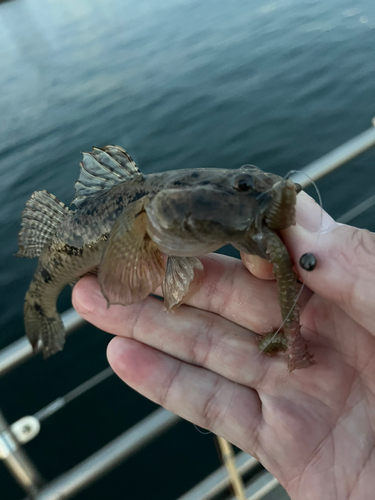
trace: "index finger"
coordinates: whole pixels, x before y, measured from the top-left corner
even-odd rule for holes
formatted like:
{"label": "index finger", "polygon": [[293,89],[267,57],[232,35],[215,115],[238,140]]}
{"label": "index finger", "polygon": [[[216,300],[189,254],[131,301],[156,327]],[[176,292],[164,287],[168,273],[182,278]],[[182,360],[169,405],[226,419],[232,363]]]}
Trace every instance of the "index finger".
{"label": "index finger", "polygon": [[[299,210],[299,224],[283,232],[283,238],[292,259],[296,264],[297,271],[302,281],[307,281],[310,289],[324,298],[337,305],[363,327],[375,335],[375,311],[373,305],[375,301],[375,234],[367,230],[337,223],[323,210],[316,203],[312,203],[305,195]],[[308,273],[299,266],[299,260],[302,255],[309,252],[314,254],[317,260],[316,269]]]}
{"label": "index finger", "polygon": [[[296,214],[296,225],[286,230],[280,232],[283,240],[288,244],[288,233],[293,231],[296,227],[300,226],[311,232],[321,233],[338,226],[328,213],[324,211],[320,205],[311,197],[306,193],[302,191],[297,197]],[[261,279],[274,279],[272,264],[265,259],[254,255],[248,255],[241,252],[241,258],[244,264],[253,275]],[[294,260],[296,263],[300,261],[298,256],[298,261]],[[295,270],[298,272],[298,268]]]}

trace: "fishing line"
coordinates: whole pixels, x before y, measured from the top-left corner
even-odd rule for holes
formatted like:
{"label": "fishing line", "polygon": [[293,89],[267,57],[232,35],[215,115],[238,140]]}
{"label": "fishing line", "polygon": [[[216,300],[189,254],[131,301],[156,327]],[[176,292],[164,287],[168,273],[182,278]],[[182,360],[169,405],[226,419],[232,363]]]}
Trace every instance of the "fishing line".
{"label": "fishing line", "polygon": [[[306,274],[303,280],[299,291],[287,315],[271,338],[267,343],[246,365],[250,364],[261,355],[268,345],[272,344],[273,341],[281,330],[292,313],[299,300],[304,289],[307,285],[308,278]],[[322,200],[319,189],[313,179],[304,172],[296,170],[291,170],[286,174],[285,179],[289,179],[291,175],[296,173],[301,174],[307,177],[317,193],[318,203],[321,209],[320,214],[320,218],[319,229],[321,229],[323,222],[323,207]],[[231,398],[225,411],[221,418],[224,418],[230,406],[233,399],[235,390],[239,380],[246,367],[244,366],[241,370],[235,382],[235,386],[232,392]],[[257,199],[259,201],[264,197],[266,193],[262,193]],[[314,265],[311,270],[316,266]]]}
{"label": "fishing line", "polygon": [[[291,170],[286,174],[285,179],[289,179],[293,174],[301,174],[305,176],[310,182],[311,184],[314,188],[318,198],[318,203],[321,209],[323,210],[323,205],[322,200],[319,189],[318,188],[316,184],[312,178],[302,170],[301,171],[297,170]],[[321,223],[322,225],[323,213],[323,212],[321,212]]]}
{"label": "fishing line", "polygon": [[205,429],[203,429],[195,424],[193,424],[194,427],[196,431],[203,435],[213,434],[212,433],[212,431]]}

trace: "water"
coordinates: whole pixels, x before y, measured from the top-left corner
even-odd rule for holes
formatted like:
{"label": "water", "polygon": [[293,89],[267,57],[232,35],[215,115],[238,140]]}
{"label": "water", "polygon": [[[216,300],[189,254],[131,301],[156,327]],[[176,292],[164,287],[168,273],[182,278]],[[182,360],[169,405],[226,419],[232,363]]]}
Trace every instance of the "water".
{"label": "water", "polygon": [[[14,258],[21,211],[32,190],[47,189],[67,203],[71,202],[81,152],[110,143],[124,145],[145,173],[183,167],[237,167],[247,162],[281,174],[300,168],[370,126],[375,109],[373,48],[375,44],[375,12],[372,0],[333,0],[328,3],[320,0],[264,2],[260,0],[202,1],[70,0],[17,0],[0,5],[0,222],[1,226],[0,267],[1,326],[0,349],[22,335],[22,302],[36,262]],[[75,403],[47,422],[42,434],[27,448],[47,479],[54,477],[124,430],[154,407],[112,378],[85,398],[85,407]],[[45,363],[36,358],[0,381],[0,404],[10,421],[37,410],[106,366],[105,352],[108,336],[88,327],[69,339],[67,350]],[[162,454],[177,456],[178,470],[185,470],[183,477],[165,486],[165,472],[156,457],[160,449],[129,462],[88,492],[79,494],[78,498],[123,497],[118,485],[126,478],[126,489],[138,499],[148,498],[148,488],[133,481],[143,473],[154,482],[156,498],[175,498],[217,464],[210,437],[203,437],[183,423],[177,439],[178,446],[163,444]],[[324,205],[335,217],[342,214],[373,193],[374,152],[369,152],[319,183]],[[23,498],[5,472],[0,468],[0,481],[9,498]],[[354,222],[374,230],[373,213],[367,213]],[[193,441],[200,453],[192,460],[180,452]],[[69,307],[69,292],[61,299],[61,309]],[[82,413],[96,416],[82,422]],[[72,452],[74,437],[79,443]]]}

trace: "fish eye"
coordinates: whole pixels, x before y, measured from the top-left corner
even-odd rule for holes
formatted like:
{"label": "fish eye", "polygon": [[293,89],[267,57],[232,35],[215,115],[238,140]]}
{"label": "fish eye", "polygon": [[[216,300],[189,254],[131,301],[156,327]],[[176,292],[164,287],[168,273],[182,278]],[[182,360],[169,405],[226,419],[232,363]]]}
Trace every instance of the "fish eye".
{"label": "fish eye", "polygon": [[252,176],[247,175],[243,175],[239,177],[235,180],[234,187],[237,191],[244,192],[248,192],[248,191],[253,189],[253,180]]}

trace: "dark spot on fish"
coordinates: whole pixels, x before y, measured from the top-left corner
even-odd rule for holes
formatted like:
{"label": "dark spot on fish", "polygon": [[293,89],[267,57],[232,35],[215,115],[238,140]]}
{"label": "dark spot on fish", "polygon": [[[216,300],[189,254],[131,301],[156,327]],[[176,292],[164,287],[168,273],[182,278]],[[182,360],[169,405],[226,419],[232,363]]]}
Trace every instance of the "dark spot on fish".
{"label": "dark spot on fish", "polygon": [[85,199],[81,201],[79,205],[80,210],[81,209],[84,208],[87,204],[87,202],[88,204],[87,199]]}
{"label": "dark spot on fish", "polygon": [[191,178],[198,178],[199,177],[199,173],[198,172],[194,172],[191,174]]}
{"label": "dark spot on fish", "polygon": [[[79,232],[71,231],[70,232],[66,231],[63,236],[63,240],[67,243],[61,245],[57,250],[62,253],[67,253],[66,250],[65,245],[74,247],[75,248],[81,248],[83,244],[83,240],[81,235]],[[85,225],[85,230],[87,230],[88,222],[87,224],[87,219],[83,219],[82,223]]]}
{"label": "dark spot on fish", "polygon": [[92,207],[94,208],[87,209],[85,213],[88,216],[96,216],[98,213],[98,211],[96,207]]}
{"label": "dark spot on fish", "polygon": [[48,270],[44,268],[41,271],[41,275],[45,283],[46,283],[50,282],[52,278]]}
{"label": "dark spot on fish", "polygon": [[40,304],[38,303],[34,303],[34,308],[36,312],[42,316],[44,316],[44,312]]}
{"label": "dark spot on fish", "polygon": [[81,218],[79,216],[75,216],[72,220],[72,223],[76,225],[76,226],[80,226],[81,224]]}
{"label": "dark spot on fish", "polygon": [[120,196],[116,199],[116,204],[119,205],[123,203],[123,198],[124,197]]}
{"label": "dark spot on fish", "polygon": [[176,180],[174,183],[175,186],[181,186],[182,184],[180,180]]}
{"label": "dark spot on fish", "polygon": [[113,211],[113,215],[112,220],[116,220],[118,216],[122,213],[123,210],[123,206],[119,206],[116,210]]}
{"label": "dark spot on fish", "polygon": [[66,244],[63,246],[63,250],[67,255],[74,256],[82,256],[83,250],[82,248],[79,248]]}
{"label": "dark spot on fish", "polygon": [[143,191],[142,193],[142,191],[137,193],[133,196],[135,197],[132,197],[131,202],[137,201],[139,199],[145,196],[146,194],[147,193]]}
{"label": "dark spot on fish", "polygon": [[59,267],[61,264],[61,259],[56,257],[53,258],[53,263],[55,267]]}

